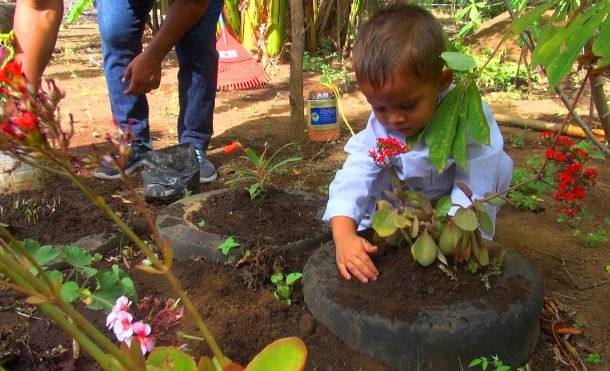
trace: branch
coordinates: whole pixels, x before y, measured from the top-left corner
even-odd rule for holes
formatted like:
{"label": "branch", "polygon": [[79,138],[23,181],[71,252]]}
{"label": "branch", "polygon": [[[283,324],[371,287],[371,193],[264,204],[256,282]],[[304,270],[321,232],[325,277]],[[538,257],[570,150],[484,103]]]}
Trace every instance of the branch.
{"label": "branch", "polygon": [[[609,160],[610,158],[610,150],[601,142],[597,138],[580,117],[574,110],[571,110],[571,116],[587,135],[588,139],[592,141]],[[558,84],[554,89],[568,110],[573,104],[565,94]],[[526,31],[521,32],[520,36],[532,53],[534,50],[534,43],[530,34]],[[504,0],[507,9],[512,19],[515,20],[515,14],[508,0]],[[546,74],[545,68],[541,66],[545,74]]]}

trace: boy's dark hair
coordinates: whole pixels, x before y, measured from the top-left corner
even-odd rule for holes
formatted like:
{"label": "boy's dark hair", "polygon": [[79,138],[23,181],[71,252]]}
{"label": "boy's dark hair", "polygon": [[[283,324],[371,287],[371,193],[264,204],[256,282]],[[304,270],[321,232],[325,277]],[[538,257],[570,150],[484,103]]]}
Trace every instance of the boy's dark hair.
{"label": "boy's dark hair", "polygon": [[435,17],[428,11],[416,5],[404,4],[394,4],[380,10],[368,21],[359,28],[353,47],[353,63],[358,83],[380,88],[390,79],[402,75],[411,74],[423,81],[429,81],[439,77],[445,64],[440,55],[445,49],[442,27]]}

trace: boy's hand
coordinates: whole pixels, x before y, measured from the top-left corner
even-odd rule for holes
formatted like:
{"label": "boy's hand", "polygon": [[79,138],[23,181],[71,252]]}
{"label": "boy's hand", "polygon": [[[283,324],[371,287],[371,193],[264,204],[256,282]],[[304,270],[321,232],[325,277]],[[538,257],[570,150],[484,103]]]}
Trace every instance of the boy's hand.
{"label": "boy's hand", "polygon": [[364,284],[371,280],[375,281],[379,273],[369,256],[369,254],[377,252],[378,247],[371,244],[370,242],[354,233],[353,235],[345,236],[339,238],[335,237],[336,253],[336,259],[338,268],[343,277],[347,280],[351,279],[350,272]]}

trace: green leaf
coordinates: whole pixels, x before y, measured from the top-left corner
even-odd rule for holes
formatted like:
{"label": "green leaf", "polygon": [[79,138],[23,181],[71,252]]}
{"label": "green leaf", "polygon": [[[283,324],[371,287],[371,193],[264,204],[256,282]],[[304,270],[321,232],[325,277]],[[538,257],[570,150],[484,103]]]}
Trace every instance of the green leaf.
{"label": "green leaf", "polygon": [[92,261],[92,257],[89,252],[79,247],[73,246],[61,246],[60,249],[62,255],[62,259],[69,264],[73,266],[80,267],[90,266]]}
{"label": "green leaf", "polygon": [[480,92],[475,83],[471,83],[467,86],[465,99],[467,102],[467,117],[468,127],[474,140],[481,144],[490,145],[490,128],[486,117],[482,107],[482,102]]}
{"label": "green leaf", "polygon": [[543,13],[552,7],[557,3],[557,0],[549,2],[546,2],[540,5],[523,15],[514,20],[512,24],[513,34],[517,35],[529,28]]}
{"label": "green leaf", "polygon": [[291,285],[296,281],[302,277],[302,273],[298,272],[295,272],[288,274],[286,278],[286,284],[290,286]]}
{"label": "green leaf", "polygon": [[426,127],[425,142],[429,148],[430,160],[439,172],[444,168],[451,149],[455,134],[457,125],[461,99],[463,95],[464,87],[461,83],[446,95],[438,106],[430,122]]}
{"label": "green leaf", "polygon": [[596,30],[598,30],[603,19],[607,15],[608,2],[599,2],[573,20],[566,29],[566,33],[565,46],[559,50],[564,50],[558,54],[556,50],[555,57],[551,60],[547,66],[547,72],[550,88],[554,88],[564,76],[570,72],[575,61],[585,44],[593,35]]}
{"label": "green leaf", "polygon": [[458,227],[465,231],[473,231],[477,228],[478,224],[477,218],[475,212],[468,208],[459,208],[456,212],[454,216],[454,221]]}
{"label": "green leaf", "polygon": [[459,111],[457,123],[453,140],[451,144],[451,154],[454,160],[458,165],[464,169],[468,168],[467,167],[466,158],[466,139],[467,135],[466,133],[468,124],[467,121],[467,112],[469,103],[467,99],[463,95],[463,100],[459,104],[460,111]]}
{"label": "green leaf", "polygon": [[249,371],[289,370],[300,370],[304,369],[307,356],[307,350],[305,345],[302,340],[296,337],[290,337],[276,340],[272,343],[268,345],[258,354],[251,361],[245,368]]}
{"label": "green leaf", "polygon": [[[46,245],[41,247],[33,254],[32,254],[34,259],[39,265],[44,267],[45,265],[55,259],[59,255],[59,251],[50,245]],[[38,271],[32,265],[29,270],[34,274],[38,274]]]}
{"label": "green leaf", "polygon": [[197,371],[197,367],[193,357],[181,351],[176,347],[164,347],[155,347],[149,355],[146,361],[147,368],[150,366],[158,368],[162,370],[171,371]]}
{"label": "green leaf", "polygon": [[60,281],[61,283],[63,279],[63,275],[61,271],[57,270],[55,270],[51,271],[45,272],[47,276],[50,280],[51,282],[55,282],[57,277],[60,277]]}
{"label": "green leaf", "polygon": [[[507,201],[503,198],[499,196],[497,196],[487,201],[489,203],[499,208],[500,207],[502,207],[506,202]],[[484,197],[486,198],[491,196],[496,194],[494,193],[487,192],[489,193],[485,193]]]}
{"label": "green leaf", "polygon": [[290,287],[286,285],[278,285],[277,287],[277,291],[279,295],[282,299],[289,299],[290,297]]}
{"label": "green leaf", "polygon": [[80,289],[77,283],[73,281],[68,281],[63,284],[60,291],[60,298],[69,303],[70,303],[78,299],[80,293]]}
{"label": "green leaf", "polygon": [[93,0],[76,0],[72,6],[71,6],[69,14],[66,20],[66,24],[69,24],[75,21],[83,12],[86,8],[91,2]]}
{"label": "green leaf", "polygon": [[223,243],[219,245],[219,249],[221,250],[224,255],[228,255],[231,249],[240,246],[240,244],[236,242],[233,238],[234,237],[228,237]]}
{"label": "green leaf", "polygon": [[380,207],[381,200],[378,204],[378,209],[373,215],[371,219],[371,223],[373,228],[377,233],[381,237],[386,237],[392,235],[397,229],[396,225],[395,220],[398,215],[397,213],[397,209],[393,208]]}
{"label": "green leaf", "polygon": [[472,360],[468,365],[468,367],[472,367],[481,363],[483,361],[479,358]]}
{"label": "green leaf", "polygon": [[451,196],[447,195],[443,197],[437,202],[435,210],[435,214],[437,217],[442,216],[446,216],[451,208],[452,206],[452,201]]}
{"label": "green leaf", "polygon": [[284,278],[282,273],[281,272],[277,272],[272,275],[271,278],[270,277],[272,283],[277,284],[281,282],[282,282],[283,278]]}
{"label": "green leaf", "polygon": [[491,218],[487,211],[487,210],[483,211],[479,211],[479,222],[481,226],[481,227],[487,234],[491,234],[493,231],[493,223]]}
{"label": "green leaf", "polygon": [[274,165],[270,168],[267,170],[267,174],[272,174],[276,169],[281,167],[284,166],[289,163],[301,161],[303,159],[300,157],[291,157],[289,158],[283,159],[283,160]]}
{"label": "green leaf", "polygon": [[129,276],[115,264],[112,267],[112,271],[98,272],[95,276],[97,283],[96,289],[92,294],[92,301],[88,306],[88,308],[98,310],[102,309],[106,310],[110,310],[118,297],[125,295],[134,300],[137,300],[137,296],[133,282]]}
{"label": "green leaf", "polygon": [[450,68],[457,71],[466,71],[472,69],[477,68],[477,64],[472,56],[463,53],[457,52],[446,51],[441,54],[441,58],[445,60]]}
{"label": "green leaf", "polygon": [[607,16],[605,20],[602,23],[598,34],[593,44],[592,49],[593,53],[602,58],[597,63],[597,67],[602,67],[607,66],[610,62],[610,48],[607,46],[610,45],[610,16]]}
{"label": "green leaf", "polygon": [[435,241],[428,233],[427,229],[425,229],[423,234],[418,237],[413,246],[413,253],[418,263],[425,267],[431,264],[436,260],[437,252],[438,248]]}
{"label": "green leaf", "polygon": [[247,148],[246,151],[246,155],[249,160],[257,167],[259,167],[260,166],[262,161],[259,159],[255,152],[251,148]]}
{"label": "green leaf", "polygon": [[532,53],[532,66],[544,65],[548,65],[549,61],[553,59],[557,54],[568,35],[566,35],[566,29],[557,27],[551,23],[544,27],[541,32],[538,43]]}

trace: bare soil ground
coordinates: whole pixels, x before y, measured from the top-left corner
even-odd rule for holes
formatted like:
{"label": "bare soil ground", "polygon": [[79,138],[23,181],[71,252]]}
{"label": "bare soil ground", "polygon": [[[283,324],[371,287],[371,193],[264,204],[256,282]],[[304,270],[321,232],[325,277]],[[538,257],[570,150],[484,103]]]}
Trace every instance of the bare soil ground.
{"label": "bare soil ground", "polygon": [[[277,338],[294,335],[300,336],[307,344],[309,355],[307,369],[318,370],[389,369],[386,365],[348,348],[325,327],[315,322],[305,306],[300,288],[295,288],[292,307],[276,302],[270,282],[253,291],[233,267],[214,266],[198,259],[175,264],[175,271],[227,356],[244,364],[266,344]],[[543,208],[536,212],[521,210],[509,204],[499,212],[496,241],[517,251],[532,262],[542,277],[545,295],[560,309],[561,320],[582,330],[584,334],[567,338],[590,371],[610,369],[610,352],[608,338],[610,332],[608,276],[606,269],[610,256],[607,243],[593,248],[585,248],[569,225],[557,223],[551,191],[543,195]],[[52,62],[46,72],[67,93],[62,105],[63,116],[72,113],[76,120],[73,143],[75,153],[85,153],[92,142],[105,149],[104,136],[114,131],[101,63],[100,42],[96,23],[89,21],[62,29]],[[235,154],[225,154],[220,148],[236,140],[260,152],[267,141],[274,148],[290,141],[288,65],[279,65],[273,71],[271,86],[264,89],[240,92],[219,92],[216,100],[215,131],[209,155],[220,171],[217,182],[202,187],[202,191],[225,187],[224,182],[233,176],[232,167],[240,161]],[[21,295],[2,290],[0,297],[0,364],[9,369],[65,370],[98,368],[87,355],[75,362],[70,359],[70,339],[37,310],[26,305]],[[340,140],[333,142],[303,142],[299,154],[304,160],[287,168],[275,182],[278,187],[323,194],[345,157],[342,149],[350,134],[343,127]],[[177,144],[176,120],[178,112],[177,62],[171,57],[165,62],[161,87],[148,96],[151,109],[151,132],[155,149]],[[105,223],[83,222],[82,215],[88,211],[67,209],[44,215],[36,222],[19,219],[21,209],[11,211],[11,223],[17,236],[43,239],[51,229],[57,234],[66,227],[63,237],[54,242],[68,242],[79,233],[96,233]],[[561,122],[566,110],[554,96],[537,86],[533,101],[521,99],[514,94],[490,93],[484,97],[495,112]],[[140,296],[149,295],[161,297],[174,296],[166,284],[133,268],[142,258],[126,244],[111,251],[101,264],[118,263],[133,278]],[[591,230],[608,229],[602,218],[610,216],[610,170],[606,162],[596,162],[599,172],[598,184],[583,202],[595,218],[586,224]],[[523,167],[527,159],[543,155],[545,148],[536,132],[503,126],[507,151],[518,167]],[[104,197],[115,202],[124,217],[134,223],[139,234],[145,237],[150,233],[130,204],[123,202],[125,194],[120,183],[99,184],[89,169],[81,169],[81,175],[98,188]],[[569,370],[573,368],[562,360],[553,337],[543,331],[538,346],[529,364],[532,370]],[[363,128],[369,113],[367,102],[353,84],[346,87],[342,103],[348,119],[355,129]],[[67,180],[48,179],[45,191],[46,200],[61,197],[62,202],[80,204],[88,202]],[[0,194],[0,201],[7,211],[17,198],[39,200],[36,193]],[[302,269],[306,256],[280,262],[285,271]],[[103,328],[103,319],[99,312],[82,310],[99,328]],[[188,341],[193,354],[210,353],[201,342]],[[317,83],[319,76],[309,72],[305,76],[305,92]],[[585,360],[590,353],[600,353],[602,363],[594,364]],[[196,333],[193,323],[186,322],[184,332]],[[580,112],[588,112],[588,97],[584,98]],[[163,205],[148,205],[154,216]],[[136,185],[141,185],[141,176],[137,174],[131,178]],[[63,218],[72,218],[67,226],[61,227]],[[279,228],[291,228],[283,223]]]}

